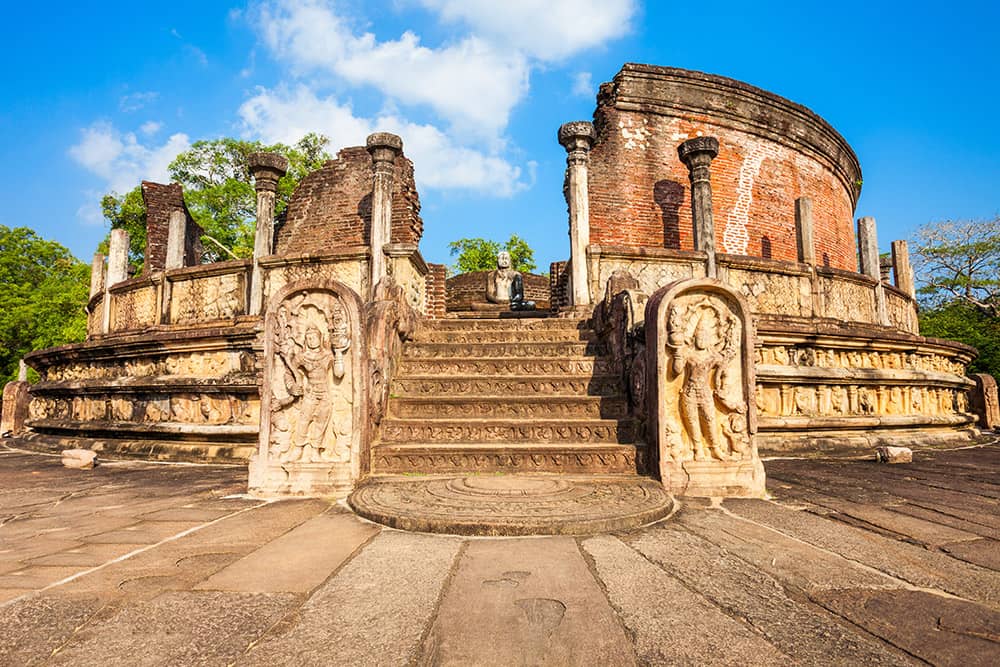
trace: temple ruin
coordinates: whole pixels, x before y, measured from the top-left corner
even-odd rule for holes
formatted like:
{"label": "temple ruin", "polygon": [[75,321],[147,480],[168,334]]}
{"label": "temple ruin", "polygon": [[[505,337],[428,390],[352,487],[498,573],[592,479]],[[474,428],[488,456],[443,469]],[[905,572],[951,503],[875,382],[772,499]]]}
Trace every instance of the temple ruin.
{"label": "temple ruin", "polygon": [[[149,228],[143,275],[127,277],[125,232],[113,231],[109,257],[95,256],[86,342],[33,352],[26,360],[42,381],[19,389],[28,408],[16,438],[24,446],[54,450],[81,447],[113,455],[169,460],[246,462],[254,494],[350,496],[358,512],[396,526],[433,530],[436,525],[393,509],[400,483],[438,474],[420,492],[514,503],[508,486],[480,473],[540,473],[531,481],[540,497],[574,493],[568,478],[633,480],[612,498],[636,526],[667,514],[670,505],[653,494],[761,496],[766,490],[761,455],[867,451],[880,444],[932,444],[970,440],[977,432],[965,370],[976,351],[959,343],[920,337],[906,241],[893,241],[890,275],[882,275],[874,218],[853,219],[863,178],[852,148],[828,123],[804,107],[736,80],[685,70],[628,63],[599,93],[593,121],[569,122],[555,136],[567,153],[568,257],[543,276],[522,276],[524,295],[537,309],[519,313],[487,300],[487,273],[446,277],[445,266],[425,263],[419,246],[424,224],[404,137],[374,133],[363,147],[346,148],[299,184],[281,226],[274,228],[275,185],[287,167],[281,155],[258,154],[252,164],[259,206],[253,259],[197,264],[198,233],[178,187],[144,183]],[[473,518],[450,531],[476,532]],[[593,492],[595,508],[611,496]]]}

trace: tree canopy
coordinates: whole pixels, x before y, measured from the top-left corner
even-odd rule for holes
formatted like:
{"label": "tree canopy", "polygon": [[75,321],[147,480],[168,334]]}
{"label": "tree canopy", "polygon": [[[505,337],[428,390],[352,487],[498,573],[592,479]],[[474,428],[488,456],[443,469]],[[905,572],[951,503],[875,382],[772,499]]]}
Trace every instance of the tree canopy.
{"label": "tree canopy", "polygon": [[[312,132],[291,146],[227,138],[197,141],[187,150],[179,154],[168,166],[170,180],[183,185],[185,202],[193,217],[204,230],[204,262],[252,257],[256,209],[255,193],[248,163],[249,155],[256,152],[277,152],[289,159],[288,173],[279,181],[275,213],[280,216],[287,207],[290,196],[301,179],[318,168],[331,157],[327,150],[329,139]],[[145,247],[146,219],[140,186],[123,195],[112,193],[102,198],[102,211],[111,224],[111,229],[124,228],[130,233],[130,263],[140,267]]]}
{"label": "tree canopy", "polygon": [[450,269],[456,274],[496,269],[498,254],[504,249],[511,255],[511,265],[514,270],[524,273],[529,273],[536,268],[533,249],[525,241],[513,233],[507,242],[502,245],[496,241],[479,238],[465,238],[454,241],[449,244],[450,255],[457,256],[456,264]]}
{"label": "tree canopy", "polygon": [[0,377],[3,383],[17,378],[18,361],[29,351],[82,340],[86,337],[86,315],[84,310],[89,294],[89,266],[75,259],[68,249],[56,242],[43,239],[29,228],[9,228],[0,224]]}
{"label": "tree canopy", "polygon": [[991,220],[950,220],[926,224],[917,230],[913,244],[914,266],[918,284],[918,298],[921,306],[920,330],[923,335],[960,341],[979,349],[979,356],[969,367],[970,372],[984,372],[1000,377],[1000,215]]}

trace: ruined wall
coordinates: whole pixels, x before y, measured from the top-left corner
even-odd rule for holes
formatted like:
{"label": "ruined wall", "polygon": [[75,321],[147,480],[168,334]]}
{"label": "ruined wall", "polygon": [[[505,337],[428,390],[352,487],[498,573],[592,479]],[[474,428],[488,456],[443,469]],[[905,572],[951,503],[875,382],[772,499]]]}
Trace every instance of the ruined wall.
{"label": "ruined wall", "polygon": [[[340,150],[336,159],[329,161],[320,169],[303,179],[290,200],[283,225],[276,231],[275,254],[324,253],[333,248],[367,245],[370,239],[372,178],[372,158],[364,147],[351,147]],[[393,194],[391,243],[417,244],[422,236],[423,224],[419,214],[420,204],[414,181],[412,161],[401,155],[396,161]]]}
{"label": "ruined wall", "polygon": [[167,185],[143,180],[141,184],[141,191],[146,209],[147,233],[143,274],[147,275],[165,268],[170,216],[174,211],[183,211],[187,219],[186,240],[184,252],[184,266],[192,266],[200,264],[203,249],[200,238],[204,231],[192,218],[184,202],[182,185],[175,183]]}
{"label": "ruined wall", "polygon": [[598,137],[589,159],[590,244],[693,250],[688,170],[677,156],[677,145],[700,134],[719,138],[719,156],[712,162],[713,208],[718,252],[775,259],[797,260],[793,201],[800,196],[813,198],[817,264],[854,271],[858,270],[852,219],[861,181],[860,167],[850,147],[827,123],[806,108],[749,85],[726,78],[671,68],[626,64],[613,81],[602,86],[594,119]]}
{"label": "ruined wall", "polygon": [[429,271],[426,277],[426,294],[427,298],[426,309],[427,318],[436,319],[444,318],[446,311],[446,266],[442,264],[435,264],[428,264]]}

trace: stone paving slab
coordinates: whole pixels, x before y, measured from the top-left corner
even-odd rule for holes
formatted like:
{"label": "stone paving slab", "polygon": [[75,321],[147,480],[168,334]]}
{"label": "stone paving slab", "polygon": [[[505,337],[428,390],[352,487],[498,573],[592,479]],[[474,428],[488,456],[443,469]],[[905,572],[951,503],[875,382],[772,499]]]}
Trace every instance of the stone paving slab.
{"label": "stone paving slab", "polygon": [[[22,570],[17,586],[0,584],[0,665],[198,665],[679,664],[745,664],[954,665],[1000,664],[1000,579],[991,503],[1000,487],[1000,445],[955,451],[919,452],[912,467],[844,461],[788,460],[766,462],[772,500],[726,500],[720,504],[684,498],[670,520],[628,532],[594,537],[470,538],[400,532],[366,523],[339,506],[320,499],[265,502],[233,495],[245,485],[245,470],[218,466],[163,466],[139,462],[117,463],[88,471],[65,471],[43,456],[0,449],[0,490],[18,503],[0,511],[0,578]],[[129,525],[163,540],[146,544],[84,542],[90,535],[124,533]],[[53,578],[68,573],[71,580],[52,586]]]}
{"label": "stone paving slab", "polygon": [[590,664],[611,666],[636,664],[633,649],[600,587],[591,575],[575,541],[567,536],[534,539],[471,541],[464,552],[438,611],[437,617],[424,647],[424,662],[435,665],[569,665]]}

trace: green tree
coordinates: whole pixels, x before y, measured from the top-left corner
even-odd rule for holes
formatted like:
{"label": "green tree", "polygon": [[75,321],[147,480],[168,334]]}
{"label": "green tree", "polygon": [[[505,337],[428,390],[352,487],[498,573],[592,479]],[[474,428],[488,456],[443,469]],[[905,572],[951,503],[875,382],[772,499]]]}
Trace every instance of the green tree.
{"label": "green tree", "polygon": [[1000,377],[1000,215],[991,220],[951,220],[929,223],[917,229],[914,242],[914,266],[918,284],[918,296],[922,309],[920,315],[920,330],[923,335],[954,340],[976,347],[980,355],[969,367],[970,372],[985,372]]}
{"label": "green tree", "polygon": [[68,249],[55,242],[39,238],[34,231],[27,228],[9,228],[0,224],[0,379],[4,382],[16,379],[19,360],[29,351],[84,340],[86,333],[86,315],[84,310],[89,294],[89,266],[75,259]]}
{"label": "green tree", "polygon": [[[171,181],[179,183],[184,187],[185,202],[192,215],[205,231],[203,239],[204,261],[219,261],[235,257],[246,258],[252,256],[256,208],[256,201],[248,160],[251,153],[264,151],[282,153],[289,161],[288,173],[279,181],[276,202],[276,214],[281,215],[287,207],[290,196],[303,177],[320,167],[331,157],[327,151],[329,140],[325,137],[311,132],[292,146],[281,144],[264,145],[260,142],[226,138],[198,141],[175,158],[167,168]],[[140,263],[145,246],[145,211],[139,187],[124,195],[108,194],[102,200],[102,209],[112,228],[126,228],[131,236],[130,258],[134,264]]]}
{"label": "green tree", "polygon": [[523,273],[529,273],[535,269],[534,252],[527,243],[516,234],[512,234],[508,241],[503,245],[496,241],[479,238],[463,238],[450,243],[449,248],[450,254],[457,257],[456,264],[450,269],[456,274],[495,269],[497,264],[497,256],[502,250],[506,250],[510,255],[512,268]]}

